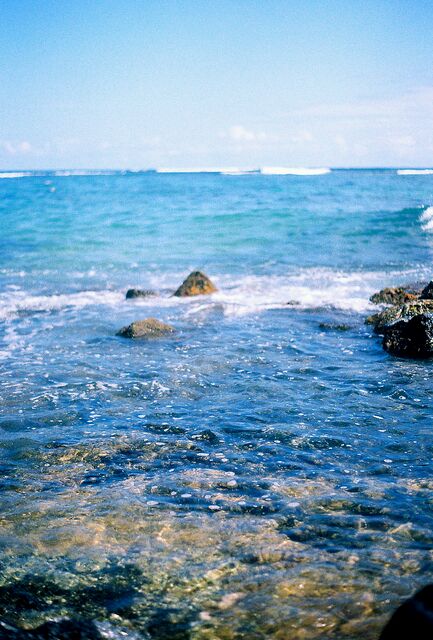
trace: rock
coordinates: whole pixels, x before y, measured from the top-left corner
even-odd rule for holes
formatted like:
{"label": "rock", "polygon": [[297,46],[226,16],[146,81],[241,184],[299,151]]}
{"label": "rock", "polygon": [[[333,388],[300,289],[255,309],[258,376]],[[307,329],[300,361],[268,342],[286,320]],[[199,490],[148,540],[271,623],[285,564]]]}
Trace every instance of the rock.
{"label": "rock", "polygon": [[392,354],[397,356],[413,358],[427,358],[433,356],[433,318],[424,314],[419,314],[406,321],[402,320],[384,329],[383,348]]}
{"label": "rock", "polygon": [[379,313],[371,315],[365,320],[366,324],[372,324],[375,332],[379,334],[382,334],[386,328],[400,320],[409,319],[421,314],[433,314],[433,300],[416,300],[415,302],[409,303],[399,306],[393,306],[386,309]]}
{"label": "rock", "polygon": [[135,298],[146,297],[155,296],[156,292],[152,290],[145,290],[133,288],[129,289],[126,293],[126,299],[131,299]]}
{"label": "rock", "polygon": [[424,300],[433,300],[433,281],[430,281],[427,286],[423,289],[421,293],[420,298]]}
{"label": "rock", "polygon": [[206,275],[199,271],[196,271],[189,274],[189,275],[175,292],[174,296],[182,297],[209,294],[216,292],[217,288]]}
{"label": "rock", "polygon": [[370,301],[375,304],[387,304],[398,305],[413,301],[417,299],[418,295],[412,291],[408,290],[408,287],[388,287],[390,288],[385,288],[371,296]]}
{"label": "rock", "polygon": [[433,583],[423,588],[397,608],[382,631],[379,640],[395,640],[402,639],[431,640],[433,637]]}
{"label": "rock", "polygon": [[67,619],[56,621],[49,621],[31,630],[25,630],[16,628],[1,622],[0,623],[0,637],[3,640],[103,640],[102,636],[93,622],[88,620],[80,619],[71,620]]}
{"label": "rock", "polygon": [[349,325],[343,323],[341,324],[329,322],[322,322],[320,323],[319,324],[319,328],[323,330],[338,331],[347,331],[353,328]]}
{"label": "rock", "polygon": [[129,338],[154,338],[163,336],[175,332],[173,327],[154,318],[146,318],[146,319],[133,322],[129,325],[124,327],[118,331],[116,335]]}

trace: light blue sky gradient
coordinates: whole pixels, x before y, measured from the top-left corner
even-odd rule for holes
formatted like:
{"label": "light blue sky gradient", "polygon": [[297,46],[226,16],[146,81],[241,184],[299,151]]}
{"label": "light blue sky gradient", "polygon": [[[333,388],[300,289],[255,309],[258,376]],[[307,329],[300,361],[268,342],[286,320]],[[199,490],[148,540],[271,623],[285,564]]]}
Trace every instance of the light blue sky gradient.
{"label": "light blue sky gradient", "polygon": [[343,1],[217,0],[136,0],[0,0],[0,169],[50,168],[253,167],[266,165],[289,166],[433,166],[433,2],[420,0],[347,0]]}

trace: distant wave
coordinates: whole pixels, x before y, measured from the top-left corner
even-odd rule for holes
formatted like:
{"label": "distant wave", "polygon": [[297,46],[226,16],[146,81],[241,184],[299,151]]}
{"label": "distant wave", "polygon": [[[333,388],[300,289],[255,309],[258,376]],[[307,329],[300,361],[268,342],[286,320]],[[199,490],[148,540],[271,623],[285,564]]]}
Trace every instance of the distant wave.
{"label": "distant wave", "polygon": [[396,171],[398,175],[429,175],[433,174],[433,169],[400,169]]}
{"label": "distant wave", "polygon": [[0,179],[10,179],[26,177],[32,175],[30,172],[0,172]]}
{"label": "distant wave", "polygon": [[301,167],[297,168],[275,167],[262,167],[260,171],[262,175],[286,175],[307,176],[311,176],[322,175],[327,174],[331,172],[331,168],[307,168]]}

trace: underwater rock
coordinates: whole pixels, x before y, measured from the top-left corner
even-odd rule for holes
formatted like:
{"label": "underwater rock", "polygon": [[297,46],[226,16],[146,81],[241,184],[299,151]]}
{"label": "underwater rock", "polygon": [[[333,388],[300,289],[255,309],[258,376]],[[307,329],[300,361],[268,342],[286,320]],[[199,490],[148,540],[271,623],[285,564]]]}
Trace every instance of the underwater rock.
{"label": "underwater rock", "polygon": [[64,619],[57,621],[50,621],[46,622],[32,630],[24,630],[13,627],[0,621],[0,638],[3,640],[104,640],[102,636],[93,622],[83,619]]}
{"label": "underwater rock", "polygon": [[433,300],[417,300],[414,302],[405,304],[401,306],[393,306],[386,309],[379,313],[371,315],[365,320],[366,324],[372,324],[375,332],[379,334],[382,334],[386,328],[401,320],[407,320],[421,314],[433,314]]}
{"label": "underwater rock", "polygon": [[129,299],[145,297],[149,297],[157,295],[155,291],[151,290],[147,290],[132,288],[133,289],[129,289],[126,293],[126,299]]}
{"label": "underwater rock", "polygon": [[401,286],[399,287],[387,287],[374,294],[370,297],[370,301],[375,304],[386,304],[399,305],[416,300],[419,296],[410,288]]}
{"label": "underwater rock", "polygon": [[433,318],[423,314],[419,314],[407,321],[402,320],[384,329],[383,348],[392,354],[398,356],[414,358],[425,358],[433,356]]}
{"label": "underwater rock", "polygon": [[323,330],[338,331],[347,331],[353,328],[349,325],[343,323],[339,324],[340,323],[324,322],[320,322],[319,324],[319,328]]}
{"label": "underwater rock", "polygon": [[396,640],[400,638],[404,639],[429,640],[433,637],[433,583],[423,588],[397,608],[382,631],[379,640]]}
{"label": "underwater rock", "polygon": [[158,320],[152,317],[130,323],[131,324],[120,329],[115,335],[128,338],[154,338],[163,336],[174,332],[175,331],[173,327]]}
{"label": "underwater rock", "polygon": [[189,274],[189,275],[175,292],[174,296],[182,297],[209,294],[216,292],[217,288],[205,274],[199,271],[195,271]]}
{"label": "underwater rock", "polygon": [[427,285],[422,291],[420,297],[423,300],[433,300],[433,281],[430,281]]}

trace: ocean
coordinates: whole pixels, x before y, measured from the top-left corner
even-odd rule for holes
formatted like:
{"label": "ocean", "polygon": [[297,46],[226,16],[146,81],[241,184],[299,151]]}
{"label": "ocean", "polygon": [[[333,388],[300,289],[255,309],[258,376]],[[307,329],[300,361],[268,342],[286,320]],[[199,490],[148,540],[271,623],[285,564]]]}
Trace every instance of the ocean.
{"label": "ocean", "polygon": [[[433,578],[432,361],[396,359],[383,351],[380,339],[363,320],[376,309],[368,297],[382,287],[433,279],[433,176],[429,172],[336,169],[328,172],[198,173],[118,172],[12,172],[0,174],[0,546],[0,620],[27,629],[58,618],[93,620],[104,639],[249,640],[374,639],[396,605]],[[150,316],[173,325],[175,334],[155,340],[128,340],[115,335],[122,326]],[[219,288],[214,295],[180,299],[171,295],[190,271],[203,270]],[[155,290],[156,296],[126,301],[124,294],[131,286]]]}

